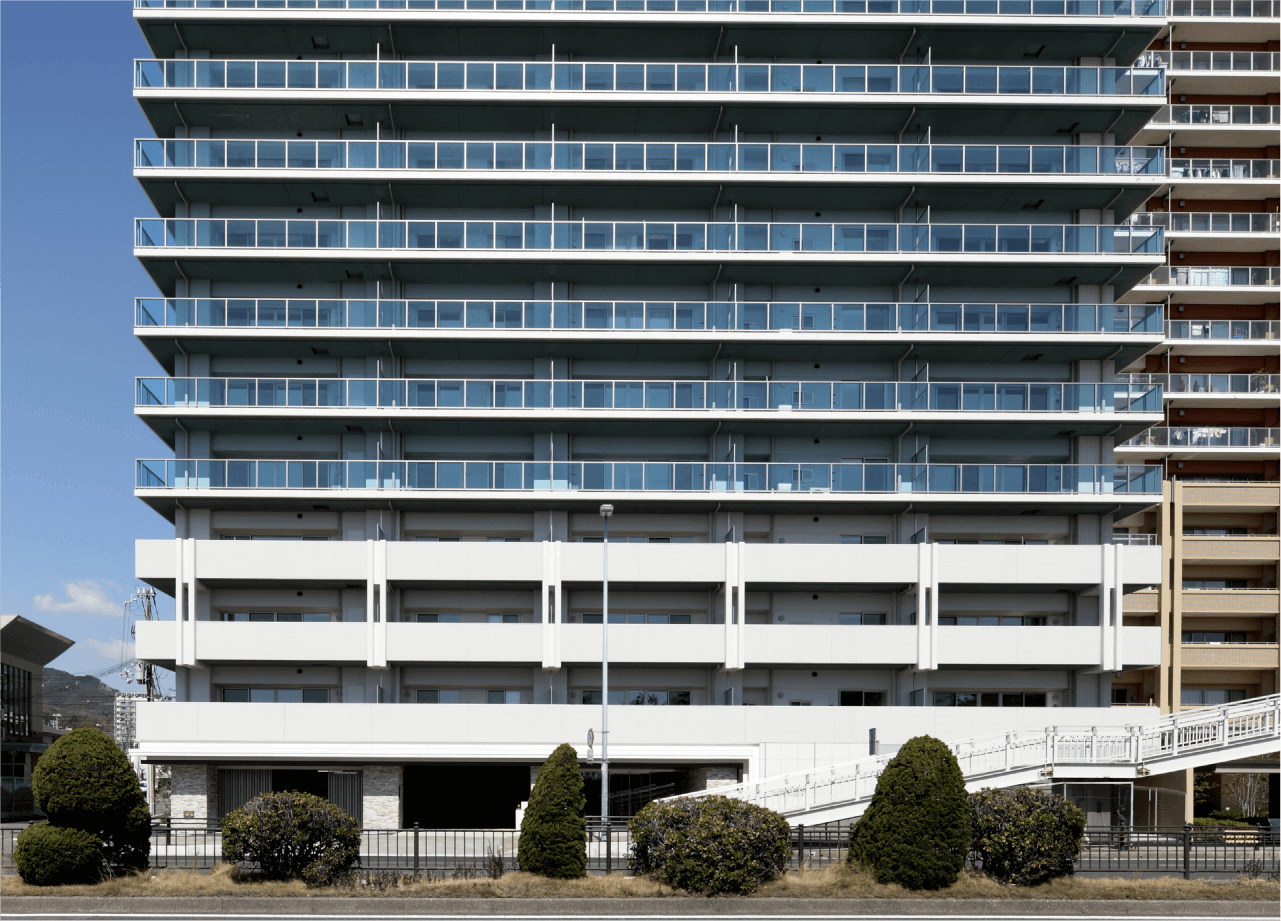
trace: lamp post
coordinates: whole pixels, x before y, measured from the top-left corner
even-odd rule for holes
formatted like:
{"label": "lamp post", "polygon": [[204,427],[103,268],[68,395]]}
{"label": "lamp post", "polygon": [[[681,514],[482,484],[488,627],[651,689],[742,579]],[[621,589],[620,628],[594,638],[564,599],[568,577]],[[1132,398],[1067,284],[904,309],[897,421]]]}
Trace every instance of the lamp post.
{"label": "lamp post", "polygon": [[609,622],[608,589],[608,522],[615,508],[609,504],[602,504],[599,511],[603,521],[603,583],[602,606],[602,686],[601,816],[604,827],[606,867],[607,876],[612,873],[612,838],[609,814],[608,710],[609,690],[608,630]]}

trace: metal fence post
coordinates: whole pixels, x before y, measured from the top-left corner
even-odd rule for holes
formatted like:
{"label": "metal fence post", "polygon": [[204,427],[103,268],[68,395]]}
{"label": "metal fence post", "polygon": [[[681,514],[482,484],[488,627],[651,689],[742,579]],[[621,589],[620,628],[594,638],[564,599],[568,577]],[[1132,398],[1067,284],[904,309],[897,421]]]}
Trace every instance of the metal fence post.
{"label": "metal fence post", "polygon": [[605,840],[605,871],[606,875],[612,875],[612,831],[611,824],[607,816],[604,828]]}
{"label": "metal fence post", "polygon": [[419,836],[419,823],[415,822],[413,828],[413,868],[416,873],[419,871],[420,865]]}
{"label": "metal fence post", "polygon": [[1191,847],[1192,825],[1185,825],[1183,831],[1183,878],[1186,880],[1191,878]]}
{"label": "metal fence post", "polygon": [[804,840],[805,826],[801,824],[797,826],[796,850],[797,856],[797,869],[798,873],[804,868]]}

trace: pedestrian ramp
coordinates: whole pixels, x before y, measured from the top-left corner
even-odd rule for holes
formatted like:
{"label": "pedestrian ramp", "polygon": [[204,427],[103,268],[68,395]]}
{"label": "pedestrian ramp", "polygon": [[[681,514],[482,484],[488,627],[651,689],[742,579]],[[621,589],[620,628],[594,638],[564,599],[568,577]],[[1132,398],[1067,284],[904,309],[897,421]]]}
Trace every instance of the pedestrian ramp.
{"label": "pedestrian ramp", "polygon": [[[989,787],[1016,787],[1034,783],[1097,780],[1127,781],[1218,762],[1268,754],[1281,750],[1281,695],[1273,695],[1175,714],[1133,726],[1111,727],[1054,726],[1044,730],[1020,730],[950,742],[970,792]],[[870,803],[879,775],[892,756],[881,755],[694,793],[685,796],[725,795],[766,807],[783,815],[793,824],[815,824],[859,817]]]}

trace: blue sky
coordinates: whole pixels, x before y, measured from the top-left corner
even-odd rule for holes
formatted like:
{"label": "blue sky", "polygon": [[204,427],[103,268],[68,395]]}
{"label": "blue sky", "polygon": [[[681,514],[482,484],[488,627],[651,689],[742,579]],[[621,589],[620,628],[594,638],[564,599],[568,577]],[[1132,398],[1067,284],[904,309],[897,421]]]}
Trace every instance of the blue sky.
{"label": "blue sky", "polygon": [[[134,457],[165,456],[164,445],[132,416],[133,376],[157,372],[156,363],[132,336],[132,299],[156,290],[131,254],[131,218],[154,213],[131,174],[132,138],[152,135],[131,94],[131,59],[148,55],[128,2],[19,2],[0,2],[0,104],[6,120],[0,142],[0,275],[3,297],[0,343],[0,612],[22,614],[78,642],[52,665],[81,675],[121,661],[122,605],[133,590],[133,539],[173,536],[172,527],[132,496]],[[160,611],[172,617],[172,600],[161,595]],[[113,672],[103,680],[125,687]]]}

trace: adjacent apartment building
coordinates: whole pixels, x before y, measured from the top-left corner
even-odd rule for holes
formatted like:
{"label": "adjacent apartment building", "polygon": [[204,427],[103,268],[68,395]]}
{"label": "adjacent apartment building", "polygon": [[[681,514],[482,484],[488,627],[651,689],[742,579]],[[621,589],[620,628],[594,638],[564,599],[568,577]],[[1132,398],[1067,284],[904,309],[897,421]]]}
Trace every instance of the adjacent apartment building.
{"label": "adjacent apartment building", "polygon": [[[1195,1],[1172,5],[1168,27],[1139,61],[1165,69],[1169,104],[1145,127],[1138,140],[1167,148],[1169,184],[1128,220],[1131,225],[1165,227],[1168,262],[1122,298],[1129,303],[1165,304],[1167,338],[1160,348],[1129,367],[1128,381],[1162,385],[1167,416],[1162,424],[1118,446],[1117,456],[1133,463],[1161,464],[1167,482],[1161,505],[1120,523],[1129,540],[1160,542],[1166,579],[1161,589],[1133,594],[1125,604],[1126,622],[1162,627],[1162,667],[1125,673],[1113,684],[1118,703],[1156,704],[1166,713],[1278,692],[1279,661],[1278,516],[1279,406],[1278,225],[1278,86],[1281,79],[1281,13],[1276,2],[1223,4]],[[1186,818],[1192,817],[1192,776],[1185,778]]]}
{"label": "adjacent apartment building", "polygon": [[1168,345],[1166,304],[1151,286],[1168,268],[1165,225],[1126,218],[1163,198],[1171,156],[1152,127],[1169,111],[1163,62],[1138,61],[1167,30],[1157,0],[450,0],[185,3],[137,0],[135,14],[153,56],[135,63],[135,96],[156,135],[136,142],[135,173],[157,213],[135,221],[135,252],[158,288],[135,301],[135,331],[159,364],[137,380],[136,411],[160,440],[137,465],[136,495],[174,524],[174,539],[137,542],[137,577],[174,598],[175,619],[137,624],[138,657],[175,671],[177,701],[137,703],[138,754],[173,768],[173,817],[208,822],[267,788],[303,788],[331,797],[371,827],[510,827],[536,767],[560,741],[579,745],[595,809],[586,734],[602,727],[603,505],[608,504],[611,814],[628,815],[650,798],[888,751],[922,731],[948,739],[1056,725],[1121,725],[1157,715],[1116,679],[1168,662],[1161,619],[1123,620],[1127,599],[1160,586],[1166,548],[1115,533],[1162,502],[1164,452],[1125,447],[1168,419],[1161,382],[1118,375]]}
{"label": "adjacent apartment building", "polygon": [[3,735],[0,751],[0,804],[3,821],[18,821],[43,816],[35,803],[31,787],[32,771],[40,756],[61,733],[56,728],[56,721],[46,721],[43,689],[43,668],[73,645],[74,641],[18,615],[0,615],[0,666],[2,670],[2,715],[0,719]]}

